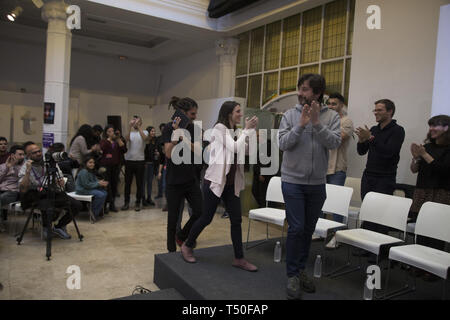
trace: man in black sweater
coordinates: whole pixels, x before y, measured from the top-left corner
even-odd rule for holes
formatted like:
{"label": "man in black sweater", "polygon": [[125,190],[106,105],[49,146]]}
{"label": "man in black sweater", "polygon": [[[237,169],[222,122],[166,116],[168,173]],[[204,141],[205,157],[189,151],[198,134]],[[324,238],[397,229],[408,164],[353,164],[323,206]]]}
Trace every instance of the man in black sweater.
{"label": "man in black sweater", "polygon": [[[397,168],[400,157],[400,152],[405,136],[405,130],[392,119],[395,113],[395,105],[391,100],[383,99],[375,102],[374,114],[378,125],[374,126],[370,129],[366,126],[357,128],[356,133],[359,138],[357,149],[359,155],[364,155],[368,152],[367,164],[361,180],[361,198],[364,199],[365,195],[370,191],[386,194],[393,195],[395,189]],[[364,222],[363,228],[387,234],[389,228],[370,222]]]}

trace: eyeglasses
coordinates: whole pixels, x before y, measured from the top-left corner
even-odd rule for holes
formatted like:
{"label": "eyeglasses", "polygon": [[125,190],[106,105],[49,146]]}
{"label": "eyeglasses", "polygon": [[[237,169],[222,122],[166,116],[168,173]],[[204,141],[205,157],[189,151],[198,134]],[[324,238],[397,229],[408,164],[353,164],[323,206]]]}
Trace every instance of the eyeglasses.
{"label": "eyeglasses", "polygon": [[34,155],[35,154],[42,153],[42,150],[38,149],[40,150],[37,150],[30,153]]}

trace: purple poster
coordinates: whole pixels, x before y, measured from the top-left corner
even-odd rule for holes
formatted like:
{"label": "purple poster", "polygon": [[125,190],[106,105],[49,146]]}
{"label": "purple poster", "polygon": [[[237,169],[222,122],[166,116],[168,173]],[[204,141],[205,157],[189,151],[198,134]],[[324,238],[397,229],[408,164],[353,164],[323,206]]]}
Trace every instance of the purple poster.
{"label": "purple poster", "polygon": [[43,136],[43,147],[47,149],[54,143],[54,134],[52,133],[45,133],[44,131]]}

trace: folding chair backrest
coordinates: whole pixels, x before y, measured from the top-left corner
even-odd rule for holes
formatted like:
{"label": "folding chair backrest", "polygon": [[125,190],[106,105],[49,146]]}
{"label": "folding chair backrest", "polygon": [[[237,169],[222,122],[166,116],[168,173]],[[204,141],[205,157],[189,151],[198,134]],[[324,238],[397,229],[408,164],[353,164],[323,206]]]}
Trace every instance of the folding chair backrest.
{"label": "folding chair backrest", "polygon": [[360,220],[376,223],[406,232],[407,219],[412,202],[412,199],[373,192],[366,193],[366,195],[361,206],[360,213]]}
{"label": "folding chair backrest", "polygon": [[343,216],[348,217],[348,213],[349,207],[353,192],[353,189],[348,187],[330,184],[326,184],[326,193],[327,197],[322,208],[323,212],[337,214]]}
{"label": "folding chair backrest", "polygon": [[440,240],[447,242],[450,242],[450,205],[448,205],[432,202],[425,202],[422,206],[419,212],[416,223],[415,232],[416,235],[420,235]]}
{"label": "folding chair backrest", "polygon": [[284,203],[284,200],[281,187],[281,178],[277,176],[275,176],[271,178],[271,179],[268,186],[266,196],[266,201],[269,202],[273,202]]}
{"label": "folding chair backrest", "polygon": [[345,186],[353,189],[353,192],[350,205],[356,207],[360,207],[362,202],[361,197],[361,178],[347,177],[345,181]]}

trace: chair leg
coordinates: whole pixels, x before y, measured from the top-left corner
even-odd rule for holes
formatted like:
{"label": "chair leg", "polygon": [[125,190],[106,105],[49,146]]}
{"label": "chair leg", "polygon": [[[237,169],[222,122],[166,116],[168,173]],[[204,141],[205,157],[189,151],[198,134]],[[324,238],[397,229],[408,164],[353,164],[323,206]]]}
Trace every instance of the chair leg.
{"label": "chair leg", "polygon": [[[329,277],[331,278],[335,278],[342,275],[357,271],[361,269],[361,266],[359,265],[355,267],[351,268],[348,268],[351,266],[350,255],[350,247],[351,246],[347,245],[348,254],[347,259],[347,263],[344,265],[336,269],[328,274]],[[344,270],[347,269],[349,270]]]}
{"label": "chair leg", "polygon": [[416,275],[414,275],[414,286],[410,287],[408,283],[408,274],[406,270],[405,273],[405,282],[406,284],[401,288],[395,290],[391,292],[388,292],[388,284],[390,275],[391,263],[392,262],[389,258],[388,267],[388,273],[386,281],[385,290],[384,288],[385,293],[381,298],[384,300],[392,299],[393,298],[404,295],[411,292],[415,291],[416,285]]}
{"label": "chair leg", "polygon": [[96,221],[96,220],[92,211],[92,203],[90,202],[88,202],[88,208],[90,217],[90,221],[93,225]]}

